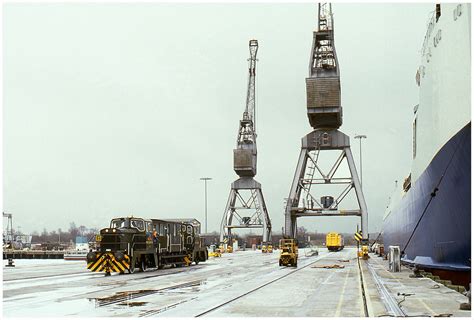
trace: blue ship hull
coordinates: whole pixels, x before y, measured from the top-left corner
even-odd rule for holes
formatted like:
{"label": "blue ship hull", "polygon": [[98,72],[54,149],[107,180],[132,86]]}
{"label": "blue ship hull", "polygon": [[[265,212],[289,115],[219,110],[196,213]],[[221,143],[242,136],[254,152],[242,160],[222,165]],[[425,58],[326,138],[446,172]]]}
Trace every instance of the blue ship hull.
{"label": "blue ship hull", "polygon": [[469,273],[471,268],[471,124],[469,123],[445,144],[422,174],[384,221],[382,237],[387,252],[389,245],[400,246],[403,261],[410,264],[416,264],[423,268]]}

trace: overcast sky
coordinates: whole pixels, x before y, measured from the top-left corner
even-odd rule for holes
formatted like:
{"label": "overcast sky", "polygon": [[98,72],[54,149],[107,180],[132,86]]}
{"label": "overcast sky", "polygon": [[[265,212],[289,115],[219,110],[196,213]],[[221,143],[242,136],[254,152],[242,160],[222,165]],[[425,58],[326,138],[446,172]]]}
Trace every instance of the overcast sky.
{"label": "overcast sky", "polygon": [[[239,121],[245,106],[247,78],[248,39],[258,39],[257,90],[258,174],[274,230],[280,233],[284,218],[284,199],[288,196],[300,149],[301,138],[312,130],[307,119],[305,86],[313,31],[316,26],[317,4],[270,4],[5,4],[3,10],[3,191],[4,211],[13,214],[13,224],[24,232],[67,229],[70,222],[91,227],[104,228],[112,217],[132,214],[152,218],[194,217],[204,221],[204,183],[198,179],[205,176],[214,178],[208,184],[208,231],[218,231],[232,181],[239,177],[233,171],[233,157]],[[411,153],[411,122],[418,95],[415,76],[427,23],[435,4],[338,4],[333,5],[335,24],[335,42],[341,73],[343,124],[340,130],[353,138],[356,133],[369,136],[363,142],[363,184],[369,215],[369,232],[380,231],[384,211],[396,180],[401,181],[410,173]],[[297,223],[311,230],[353,232],[359,220],[355,218],[307,218]],[[352,139],[352,152],[359,167],[359,143]]]}

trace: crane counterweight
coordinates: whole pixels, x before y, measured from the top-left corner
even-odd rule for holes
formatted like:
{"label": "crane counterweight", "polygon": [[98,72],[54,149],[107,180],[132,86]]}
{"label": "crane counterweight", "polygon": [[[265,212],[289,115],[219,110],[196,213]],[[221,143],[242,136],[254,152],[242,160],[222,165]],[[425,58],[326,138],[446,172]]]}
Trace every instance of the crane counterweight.
{"label": "crane counterweight", "polygon": [[307,113],[310,124],[314,129],[338,129],[342,124],[342,113],[341,98],[340,79],[338,62],[334,42],[334,27],[331,4],[327,3],[323,3],[318,6],[318,25],[317,30],[313,32],[313,42],[311,52],[309,67],[309,76],[306,80],[307,104]]}

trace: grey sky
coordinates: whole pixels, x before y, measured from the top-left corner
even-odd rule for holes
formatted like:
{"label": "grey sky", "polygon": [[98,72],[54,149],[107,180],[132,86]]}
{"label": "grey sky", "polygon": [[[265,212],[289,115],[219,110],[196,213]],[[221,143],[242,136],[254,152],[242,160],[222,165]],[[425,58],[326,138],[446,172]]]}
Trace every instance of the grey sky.
{"label": "grey sky", "polygon": [[[204,221],[204,187],[200,177],[209,176],[214,179],[208,183],[209,231],[218,230],[232,181],[238,177],[233,171],[232,152],[246,99],[248,39],[258,39],[257,90],[258,174],[274,229],[278,233],[283,225],[283,201],[288,195],[300,148],[300,139],[311,131],[306,114],[305,80],[317,10],[316,4],[5,4],[3,11],[4,104],[3,117],[3,189],[4,211],[13,213],[14,227],[26,232],[67,228],[71,221],[91,227],[104,227],[112,217],[131,214],[148,217],[194,217]],[[428,17],[435,6],[431,4],[337,4],[333,5],[335,24],[335,43],[341,71],[344,122],[340,130],[352,137],[357,133],[369,136],[363,143],[363,183],[369,214],[370,233],[381,227],[383,213],[396,180],[400,181],[410,172],[412,110],[418,99],[415,76]],[[352,232],[358,218],[311,218],[297,222],[311,230]],[[353,154],[359,167],[359,143],[352,140]]]}

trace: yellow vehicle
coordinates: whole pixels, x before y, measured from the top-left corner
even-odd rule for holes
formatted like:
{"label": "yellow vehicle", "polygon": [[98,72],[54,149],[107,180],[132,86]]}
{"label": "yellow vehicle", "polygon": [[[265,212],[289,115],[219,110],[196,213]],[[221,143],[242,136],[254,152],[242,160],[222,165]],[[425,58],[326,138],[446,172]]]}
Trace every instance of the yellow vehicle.
{"label": "yellow vehicle", "polygon": [[288,266],[288,265],[292,266],[297,267],[298,252],[298,248],[297,244],[296,239],[281,239],[279,243],[280,251],[279,265],[282,266]]}
{"label": "yellow vehicle", "polygon": [[366,260],[369,258],[368,250],[368,246],[367,245],[363,245],[362,244],[360,252],[359,250],[358,253],[358,257],[362,257],[365,261]]}
{"label": "yellow vehicle", "polygon": [[233,247],[230,245],[228,245],[227,248],[227,253],[232,253],[233,251]]}
{"label": "yellow vehicle", "polygon": [[266,245],[262,245],[261,250],[262,253],[267,253],[267,246]]}
{"label": "yellow vehicle", "polygon": [[326,246],[329,251],[339,251],[343,249],[344,247],[344,239],[342,235],[336,232],[329,232],[326,236]]}
{"label": "yellow vehicle", "polygon": [[217,251],[211,252],[209,253],[208,256],[213,257],[221,257],[221,253],[219,249],[215,250]]}
{"label": "yellow vehicle", "polygon": [[267,248],[267,252],[269,253],[273,253],[273,246],[272,245],[268,245]]}
{"label": "yellow vehicle", "polygon": [[210,247],[210,251],[208,255],[210,257],[221,257],[221,252],[220,248],[216,248],[216,245],[211,245]]}

